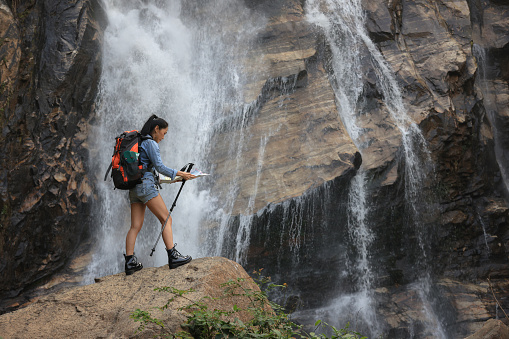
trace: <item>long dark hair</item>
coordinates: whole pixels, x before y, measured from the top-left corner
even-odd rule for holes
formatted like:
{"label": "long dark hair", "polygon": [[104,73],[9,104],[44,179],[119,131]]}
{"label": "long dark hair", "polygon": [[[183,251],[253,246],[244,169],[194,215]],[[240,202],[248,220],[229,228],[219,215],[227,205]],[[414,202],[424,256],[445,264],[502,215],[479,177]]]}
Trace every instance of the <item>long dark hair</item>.
{"label": "long dark hair", "polygon": [[157,117],[154,113],[147,121],[144,125],[140,132],[141,135],[151,135],[152,131],[154,130],[157,125],[161,129],[168,128],[168,124],[164,119]]}

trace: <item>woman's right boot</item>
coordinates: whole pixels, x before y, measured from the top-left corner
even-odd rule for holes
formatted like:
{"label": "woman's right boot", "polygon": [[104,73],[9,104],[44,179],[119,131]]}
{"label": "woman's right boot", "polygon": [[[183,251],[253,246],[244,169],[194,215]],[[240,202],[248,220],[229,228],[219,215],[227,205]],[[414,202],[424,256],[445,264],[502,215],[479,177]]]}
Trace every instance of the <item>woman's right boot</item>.
{"label": "woman's right boot", "polygon": [[176,249],[176,245],[178,244],[175,244],[173,248],[168,250],[167,248],[167,250],[169,266],[169,269],[173,269],[185,264],[189,263],[192,259],[191,256],[187,255],[188,256],[182,256]]}
{"label": "woman's right boot", "polygon": [[128,256],[124,255],[125,261],[125,271],[126,275],[130,275],[135,272],[140,270],[144,267],[141,263],[137,262],[137,258],[133,255]]}

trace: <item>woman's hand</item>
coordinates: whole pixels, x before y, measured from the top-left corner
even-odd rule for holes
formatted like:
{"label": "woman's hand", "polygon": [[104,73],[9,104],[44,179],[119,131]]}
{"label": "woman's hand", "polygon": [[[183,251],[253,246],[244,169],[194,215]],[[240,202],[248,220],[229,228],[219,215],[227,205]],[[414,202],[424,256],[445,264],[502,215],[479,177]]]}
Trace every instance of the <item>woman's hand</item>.
{"label": "woman's hand", "polygon": [[179,176],[180,176],[185,180],[189,180],[195,178],[196,178],[196,176],[188,172],[178,171],[176,175]]}

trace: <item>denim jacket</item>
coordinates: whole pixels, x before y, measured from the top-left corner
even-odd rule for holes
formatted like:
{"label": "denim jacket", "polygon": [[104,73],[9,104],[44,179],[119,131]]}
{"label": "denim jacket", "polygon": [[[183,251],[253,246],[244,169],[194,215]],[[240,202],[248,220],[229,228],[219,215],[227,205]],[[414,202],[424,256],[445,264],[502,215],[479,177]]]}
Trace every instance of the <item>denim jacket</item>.
{"label": "denim jacket", "polygon": [[161,159],[159,146],[157,142],[150,138],[150,139],[143,140],[140,146],[139,157],[140,163],[144,166],[142,167],[149,170],[144,174],[143,178],[150,178],[155,181],[152,169],[154,168],[160,173],[173,179],[174,179],[177,173],[177,170],[167,167],[163,163]]}

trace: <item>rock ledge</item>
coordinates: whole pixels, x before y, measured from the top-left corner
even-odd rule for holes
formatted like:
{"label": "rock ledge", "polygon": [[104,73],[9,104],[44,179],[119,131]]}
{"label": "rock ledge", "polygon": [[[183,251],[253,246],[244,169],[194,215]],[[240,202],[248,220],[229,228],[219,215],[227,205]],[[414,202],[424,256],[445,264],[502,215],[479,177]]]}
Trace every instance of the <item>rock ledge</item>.
{"label": "rock ledge", "polygon": [[[186,265],[170,271],[167,265],[156,268],[146,268],[130,276],[120,273],[102,278],[98,283],[73,288],[43,297],[25,308],[0,316],[0,332],[4,338],[129,338],[151,338],[159,333],[158,327],[148,327],[142,332],[134,335],[139,324],[128,317],[137,308],[151,312],[153,316],[163,321],[167,329],[174,333],[180,331],[180,326],[186,319],[186,313],[176,309],[190,304],[205,296],[218,297],[223,295],[221,284],[231,279],[244,278],[244,286],[253,289],[259,288],[239,264],[222,257],[209,257],[197,259]],[[194,291],[176,299],[169,308],[162,313],[152,307],[162,307],[173,294],[154,291],[154,288],[169,286],[182,290],[194,289]],[[230,309],[234,304],[244,309],[248,301],[244,298],[213,300],[208,307]]]}

